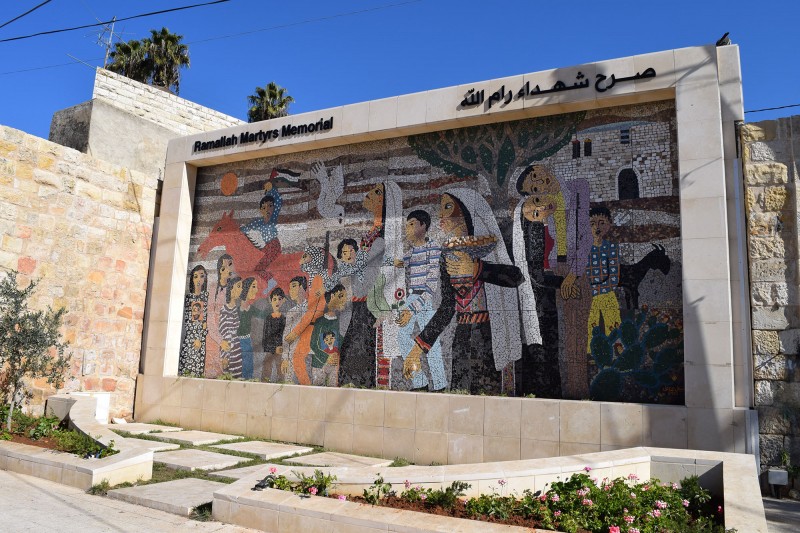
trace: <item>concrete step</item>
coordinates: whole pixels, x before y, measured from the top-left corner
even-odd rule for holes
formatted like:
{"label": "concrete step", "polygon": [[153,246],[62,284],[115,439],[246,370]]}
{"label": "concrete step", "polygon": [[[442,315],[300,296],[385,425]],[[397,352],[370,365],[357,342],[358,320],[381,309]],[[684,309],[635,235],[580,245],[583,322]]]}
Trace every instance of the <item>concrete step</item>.
{"label": "concrete step", "polygon": [[244,439],[240,436],[193,430],[182,431],[178,432],[173,432],[166,434],[153,434],[152,437],[162,440],[171,440],[195,446],[206,445],[215,443],[221,441],[237,439]]}
{"label": "concrete step", "polygon": [[253,454],[264,460],[270,460],[293,455],[308,453],[314,450],[310,447],[293,445],[259,441],[247,441],[211,446],[214,448],[222,449]]}
{"label": "concrete step", "polygon": [[191,471],[200,470],[215,470],[232,467],[244,462],[252,460],[247,458],[195,449],[183,449],[175,451],[160,452],[155,456],[154,461],[165,464],[168,468]]}
{"label": "concrete step", "polygon": [[187,516],[198,506],[212,502],[214,491],[226,486],[226,483],[190,478],[172,481],[112,490],[107,495],[111,498],[179,515]]}
{"label": "concrete step", "polygon": [[392,463],[392,460],[334,452],[324,452],[315,454],[301,456],[284,460],[284,462],[294,464],[306,466],[347,467],[380,467],[387,466]]}

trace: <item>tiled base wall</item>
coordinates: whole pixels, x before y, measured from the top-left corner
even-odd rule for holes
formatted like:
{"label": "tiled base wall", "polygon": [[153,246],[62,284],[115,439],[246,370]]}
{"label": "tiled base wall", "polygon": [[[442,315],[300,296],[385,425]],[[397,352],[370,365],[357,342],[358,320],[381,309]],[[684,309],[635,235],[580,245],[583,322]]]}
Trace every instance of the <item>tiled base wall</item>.
{"label": "tiled base wall", "polygon": [[252,437],[323,446],[329,450],[390,458],[401,457],[420,465],[488,462],[572,455],[640,446],[746,452],[746,409],[702,409],[671,406],[383,391],[140,375],[137,383],[135,419],[144,422],[160,419],[187,428],[246,435]]}

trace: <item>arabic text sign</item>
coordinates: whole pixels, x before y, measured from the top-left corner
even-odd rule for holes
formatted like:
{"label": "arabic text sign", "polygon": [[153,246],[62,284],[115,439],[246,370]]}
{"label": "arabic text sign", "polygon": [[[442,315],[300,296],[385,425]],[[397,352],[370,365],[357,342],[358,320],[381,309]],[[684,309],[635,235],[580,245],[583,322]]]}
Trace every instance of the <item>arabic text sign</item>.
{"label": "arabic text sign", "polygon": [[[505,84],[486,99],[484,90],[477,91],[473,88],[466,93],[459,107],[464,109],[477,106],[486,103],[485,110],[489,110],[496,103],[508,104],[514,99],[533,97],[546,94],[586,88],[590,86],[591,82],[582,72],[578,72],[574,83],[570,85],[558,80],[550,89],[541,89],[538,84],[531,88],[530,81],[526,81],[524,85],[515,93],[511,91],[506,91]],[[655,77],[657,72],[652,68],[647,68],[643,72],[624,77],[616,77],[614,73],[609,76],[597,73],[594,85],[595,90],[601,93],[612,89],[616,84]]]}

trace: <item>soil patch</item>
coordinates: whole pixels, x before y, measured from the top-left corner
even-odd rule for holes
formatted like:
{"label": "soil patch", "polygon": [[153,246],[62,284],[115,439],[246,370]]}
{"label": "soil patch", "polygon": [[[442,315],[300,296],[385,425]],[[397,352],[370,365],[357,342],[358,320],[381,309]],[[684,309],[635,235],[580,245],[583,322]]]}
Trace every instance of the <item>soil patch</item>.
{"label": "soil patch", "polygon": [[58,444],[56,440],[52,438],[48,437],[43,437],[38,440],[34,440],[22,435],[12,434],[11,442],[13,442],[30,445],[42,448],[56,450],[58,449]]}

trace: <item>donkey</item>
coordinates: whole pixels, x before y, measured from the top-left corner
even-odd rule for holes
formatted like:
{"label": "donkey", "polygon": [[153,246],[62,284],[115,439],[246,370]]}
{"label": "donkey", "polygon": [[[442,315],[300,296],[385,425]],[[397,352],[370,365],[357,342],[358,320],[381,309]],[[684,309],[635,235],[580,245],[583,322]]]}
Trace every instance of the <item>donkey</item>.
{"label": "donkey", "polygon": [[625,293],[626,306],[628,310],[639,308],[639,285],[650,270],[660,270],[664,275],[668,275],[671,265],[671,260],[667,255],[663,246],[658,244],[651,244],[655,248],[638,262],[630,265],[620,265],[620,277],[619,286],[623,288]]}

